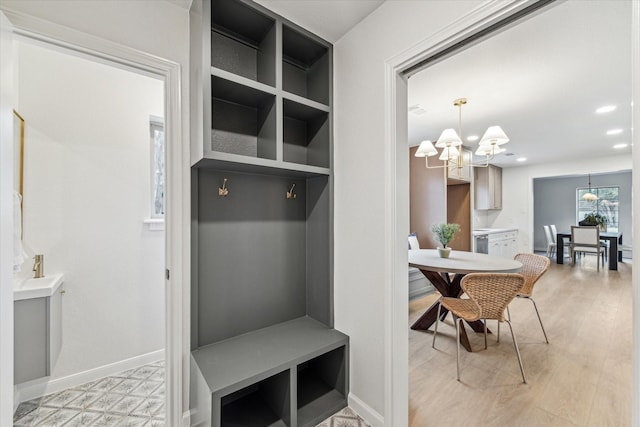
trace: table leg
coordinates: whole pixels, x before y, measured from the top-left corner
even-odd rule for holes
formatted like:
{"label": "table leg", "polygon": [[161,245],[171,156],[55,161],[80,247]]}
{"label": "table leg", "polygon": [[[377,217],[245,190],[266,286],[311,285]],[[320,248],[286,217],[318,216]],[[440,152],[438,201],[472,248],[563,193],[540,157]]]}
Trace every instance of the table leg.
{"label": "table leg", "polygon": [[618,259],[621,254],[622,253],[618,253],[618,238],[613,238],[608,239],[610,243],[609,248],[609,270],[618,270]]}
{"label": "table leg", "polygon": [[[443,296],[456,298],[463,294],[460,283],[465,274],[455,274],[452,281],[447,273],[441,273],[425,270],[420,270],[425,276]],[[421,330],[426,331],[436,320],[439,302],[435,301],[425,312],[410,328],[414,330]],[[463,326],[460,331],[460,342],[468,351],[472,351],[465,328]],[[468,322],[474,331],[480,333],[484,333],[484,327],[482,321]],[[441,311],[441,320],[444,319],[448,311],[443,307]]]}
{"label": "table leg", "polygon": [[564,236],[558,233],[556,236],[556,258],[557,264],[563,264],[564,262]]}

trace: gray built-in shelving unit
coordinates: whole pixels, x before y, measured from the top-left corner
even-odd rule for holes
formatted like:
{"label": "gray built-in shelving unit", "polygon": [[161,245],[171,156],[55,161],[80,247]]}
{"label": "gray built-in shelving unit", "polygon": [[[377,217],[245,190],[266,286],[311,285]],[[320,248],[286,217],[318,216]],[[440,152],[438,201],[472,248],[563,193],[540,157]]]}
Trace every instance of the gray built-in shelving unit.
{"label": "gray built-in shelving unit", "polygon": [[195,0],[190,11],[192,212],[191,367],[191,425],[232,426],[313,426],[348,404],[348,337],[333,328],[332,255],[332,48],[331,44],[249,0]]}

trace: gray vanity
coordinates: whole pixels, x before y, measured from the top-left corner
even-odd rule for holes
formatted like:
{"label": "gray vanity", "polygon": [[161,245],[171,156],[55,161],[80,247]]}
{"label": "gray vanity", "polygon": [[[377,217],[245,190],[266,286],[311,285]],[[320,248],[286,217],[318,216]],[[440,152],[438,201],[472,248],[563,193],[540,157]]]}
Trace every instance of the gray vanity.
{"label": "gray vanity", "polygon": [[62,343],[62,298],[64,293],[63,286],[64,277],[61,273],[40,278],[31,279],[14,280],[14,385],[50,375],[52,371],[60,352]]}

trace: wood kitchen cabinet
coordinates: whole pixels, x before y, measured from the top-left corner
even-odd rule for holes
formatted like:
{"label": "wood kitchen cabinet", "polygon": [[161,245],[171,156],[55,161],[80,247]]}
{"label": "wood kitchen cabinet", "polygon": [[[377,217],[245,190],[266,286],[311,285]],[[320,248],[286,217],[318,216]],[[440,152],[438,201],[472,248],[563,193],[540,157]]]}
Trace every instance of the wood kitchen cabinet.
{"label": "wood kitchen cabinet", "polygon": [[502,209],[502,169],[492,164],[487,167],[482,167],[474,168],[475,204],[475,209],[482,210],[497,210]]}
{"label": "wood kitchen cabinet", "polygon": [[[469,164],[471,161],[472,156],[471,151],[465,149],[461,149],[460,157],[455,159],[448,164],[447,171],[447,178],[449,182],[454,181],[471,182],[471,167]],[[462,165],[458,165],[460,159]]]}

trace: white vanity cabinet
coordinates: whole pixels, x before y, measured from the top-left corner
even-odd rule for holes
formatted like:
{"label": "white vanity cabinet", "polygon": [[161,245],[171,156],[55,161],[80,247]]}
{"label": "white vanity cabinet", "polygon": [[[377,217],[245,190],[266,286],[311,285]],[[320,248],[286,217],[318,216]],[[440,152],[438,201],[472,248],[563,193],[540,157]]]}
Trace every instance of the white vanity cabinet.
{"label": "white vanity cabinet", "polygon": [[[60,353],[62,342],[62,302],[63,292],[61,275],[58,280],[54,275],[53,280],[37,279],[30,279],[25,286],[14,293],[14,385],[50,375]],[[55,282],[53,287],[40,288],[36,289],[35,285],[38,281],[50,283]],[[46,291],[45,296],[32,296],[41,294]],[[30,295],[26,292],[32,291]]]}

